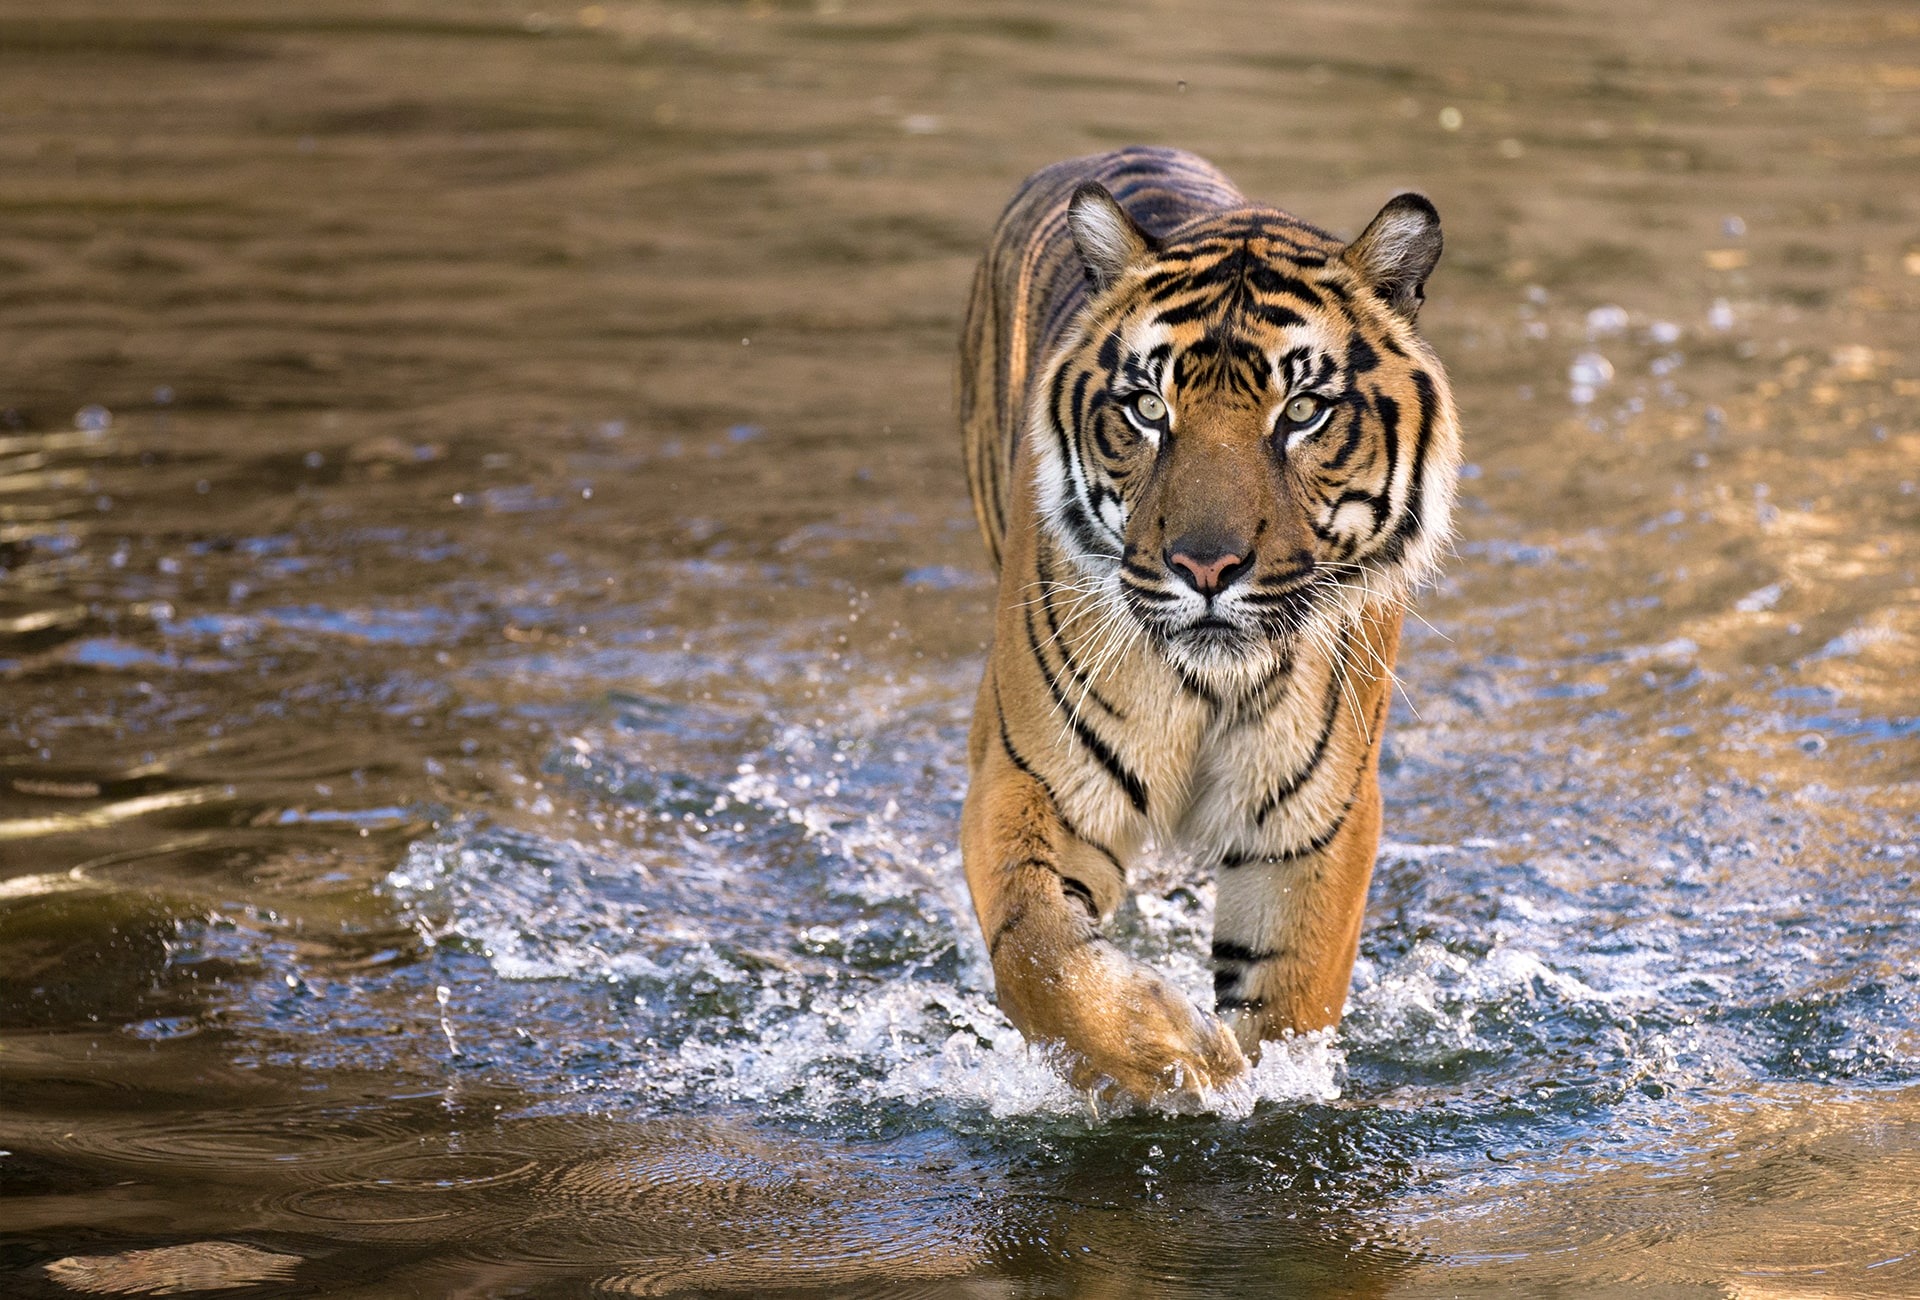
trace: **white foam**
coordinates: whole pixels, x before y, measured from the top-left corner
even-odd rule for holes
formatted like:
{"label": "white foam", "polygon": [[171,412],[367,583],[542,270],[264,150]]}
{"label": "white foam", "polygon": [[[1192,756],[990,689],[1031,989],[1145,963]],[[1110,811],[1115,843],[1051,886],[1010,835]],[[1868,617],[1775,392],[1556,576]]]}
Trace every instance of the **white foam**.
{"label": "white foam", "polygon": [[[734,784],[732,799],[798,810],[807,836],[851,869],[833,890],[858,902],[855,915],[795,917],[791,948],[802,953],[849,946],[878,908],[907,904],[929,928],[953,935],[954,976],[936,979],[922,962],[905,961],[891,977],[862,972],[829,960],[778,955],[749,969],[708,941],[647,954],[619,941],[618,912],[597,892],[620,866],[579,846],[463,823],[439,837],[416,844],[386,881],[414,910],[417,924],[430,943],[454,938],[479,951],[494,976],[505,981],[644,979],[673,989],[726,986],[729,1010],[697,1024],[670,1010],[656,1033],[664,1046],[645,1063],[579,1085],[603,1103],[609,1090],[662,1106],[717,1104],[823,1119],[865,1109],[932,1106],[991,1117],[1096,1118],[1104,1112],[1066,1084],[1046,1055],[1030,1047],[994,1004],[988,960],[965,898],[957,851],[923,843],[886,813],[852,816],[817,802],[800,807],[753,774]],[[1203,959],[1211,920],[1211,890],[1182,886],[1171,869],[1159,883],[1168,893],[1143,892],[1120,927],[1120,938],[1205,1006],[1212,979]],[[1345,1060],[1331,1032],[1271,1045],[1248,1077],[1179,1108],[1241,1118],[1258,1106],[1337,1098]],[[649,939],[707,933],[699,918],[659,914],[649,922]]]}

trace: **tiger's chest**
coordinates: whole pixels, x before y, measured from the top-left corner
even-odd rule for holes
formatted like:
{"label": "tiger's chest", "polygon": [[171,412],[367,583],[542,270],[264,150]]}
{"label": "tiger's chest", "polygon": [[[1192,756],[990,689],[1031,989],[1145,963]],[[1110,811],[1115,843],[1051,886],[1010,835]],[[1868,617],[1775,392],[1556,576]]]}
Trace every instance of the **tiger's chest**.
{"label": "tiger's chest", "polygon": [[1130,690],[1114,689],[1120,716],[1106,718],[1104,753],[1089,749],[1065,722],[1058,754],[1074,759],[1059,792],[1067,816],[1120,854],[1134,853],[1148,838],[1203,860],[1286,851],[1332,817],[1347,794],[1347,776],[1365,751],[1334,664],[1299,662],[1251,695],[1223,700],[1195,694],[1165,664],[1136,664]]}

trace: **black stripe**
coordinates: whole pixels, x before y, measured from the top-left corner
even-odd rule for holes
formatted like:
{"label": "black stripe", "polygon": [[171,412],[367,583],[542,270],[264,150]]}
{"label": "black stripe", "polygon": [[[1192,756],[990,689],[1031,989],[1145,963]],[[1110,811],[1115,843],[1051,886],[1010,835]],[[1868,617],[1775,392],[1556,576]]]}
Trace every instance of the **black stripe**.
{"label": "black stripe", "polygon": [[[1053,599],[1053,588],[1050,583],[1042,591],[1041,601],[1050,635],[1049,642],[1058,648],[1060,659],[1084,693],[1117,720],[1124,720],[1125,714],[1102,695],[1080,667],[1057,619]],[[1032,636],[1031,613],[1029,606],[1028,620],[1030,637]]]}
{"label": "black stripe", "polygon": [[1069,405],[1073,432],[1084,428],[1086,415],[1085,400],[1087,388],[1093,376],[1090,371],[1081,370],[1073,380]]}
{"label": "black stripe", "polygon": [[1318,584],[1311,579],[1285,591],[1269,592],[1249,592],[1242,597],[1241,603],[1258,611],[1292,613],[1311,604],[1311,594]]}
{"label": "black stripe", "polygon": [[[1402,516],[1380,553],[1383,563],[1397,562],[1425,524],[1422,517],[1424,463],[1431,443],[1432,426],[1436,412],[1436,395],[1432,379],[1425,372],[1417,371],[1411,376],[1422,403],[1421,416],[1416,434],[1409,490]],[[1388,488],[1390,492],[1392,467],[1390,463]]]}
{"label": "black stripe", "polygon": [[[1381,426],[1387,470],[1387,478],[1382,494],[1390,496],[1392,488],[1392,478],[1400,456],[1400,426],[1398,406],[1391,397],[1383,393],[1378,400],[1384,406]],[[1387,409],[1392,411],[1392,418],[1385,418]]]}
{"label": "black stripe", "polygon": [[1123,883],[1126,877],[1125,869],[1111,849],[1081,832],[1065,813],[1057,794],[1050,784],[1015,748],[1011,739],[996,682],[994,690],[999,734],[1005,754],[1018,770],[1039,785],[1052,805],[1055,815],[1069,835],[1093,849],[1107,859]]}
{"label": "black stripe", "polygon": [[1305,844],[1273,854],[1228,856],[1221,861],[1220,868],[1227,870],[1234,870],[1249,865],[1281,865],[1293,862],[1323,851],[1340,832],[1352,807],[1350,799],[1329,828]]}
{"label": "black stripe", "polygon": [[1255,299],[1247,307],[1248,313],[1276,328],[1292,328],[1307,325],[1307,318],[1294,310],[1278,304]]}
{"label": "black stripe", "polygon": [[1122,787],[1136,811],[1144,814],[1147,809],[1147,790],[1141,778],[1126,767],[1108,745],[1081,720],[1076,710],[1069,706],[1056,679],[1039,653],[1039,647],[1034,638],[1029,610],[1028,633],[1042,678],[1057,708],[1066,719],[1075,737],[1095,758],[1112,779]]}
{"label": "black stripe", "polygon": [[1246,271],[1249,282],[1256,291],[1269,295],[1286,295],[1301,299],[1315,306],[1323,305],[1323,296],[1317,288],[1306,281],[1286,274],[1265,261],[1253,260]]}
{"label": "black stripe", "polygon": [[[1254,819],[1256,826],[1264,826],[1265,820],[1283,803],[1294,795],[1317,771],[1329,750],[1331,737],[1337,722],[1342,693],[1340,679],[1336,671],[1330,667],[1323,723],[1307,761],[1264,798],[1255,813]],[[1342,653],[1346,647],[1346,634],[1343,633]]]}
{"label": "black stripe", "polygon": [[1279,949],[1257,949],[1229,940],[1214,939],[1211,946],[1211,957],[1216,961],[1237,963],[1243,965],[1252,965],[1271,961],[1284,955]]}
{"label": "black stripe", "polygon": [[[1351,410],[1346,437],[1338,451],[1326,462],[1329,468],[1337,469],[1344,468],[1360,441],[1365,421],[1365,400],[1357,391],[1347,400]],[[1390,427],[1397,427],[1398,413],[1397,404],[1383,394],[1378,396],[1374,406],[1382,421]]]}
{"label": "black stripe", "polygon": [[[1062,665],[1069,673],[1080,690],[1082,700],[1091,699],[1108,714],[1119,718],[1119,714],[1092,685],[1074,662],[1059,639],[1056,628],[1053,644],[1059,648]],[[1024,623],[1031,652],[1057,701],[1062,697],[1038,636],[1031,605],[1024,611]]]}
{"label": "black stripe", "polygon": [[1304,367],[1314,354],[1311,347],[1303,345],[1291,348],[1280,354],[1275,360],[1276,367],[1289,390],[1296,390],[1303,387]]}
{"label": "black stripe", "polygon": [[1140,600],[1154,604],[1164,604],[1178,602],[1178,596],[1158,587],[1146,587],[1128,575],[1122,575],[1122,585],[1127,594]]}
{"label": "black stripe", "polygon": [[1209,318],[1223,308],[1219,299],[1203,294],[1197,295],[1178,305],[1159,312],[1154,318],[1156,324],[1170,327],[1188,324]]}
{"label": "black stripe", "polygon": [[1063,507],[1063,522],[1068,533],[1084,553],[1090,555],[1111,556],[1111,550],[1107,538],[1098,532],[1086,505],[1082,498],[1076,494],[1070,481],[1067,485],[1068,494]]}
{"label": "black stripe", "polygon": [[1287,557],[1292,563],[1287,569],[1271,571],[1255,578],[1253,586],[1265,590],[1290,589],[1302,579],[1310,577],[1315,569],[1315,561],[1310,551],[1304,547],[1296,547]]}
{"label": "black stripe", "polygon": [[1076,463],[1068,431],[1061,422],[1060,414],[1069,378],[1068,367],[1063,365],[1054,373],[1048,396],[1048,422],[1055,436],[1064,468]]}
{"label": "black stripe", "polygon": [[[1231,853],[1223,856],[1219,868],[1229,870],[1255,863],[1274,865],[1290,863],[1323,851],[1340,833],[1357,802],[1360,787],[1369,769],[1369,758],[1362,758],[1340,812],[1330,827],[1306,844],[1274,854],[1254,855]],[[1379,735],[1391,693],[1383,694],[1372,715],[1372,734]]]}
{"label": "black stripe", "polygon": [[1216,996],[1216,1010],[1222,1011],[1233,1010],[1241,1010],[1258,1011],[1266,1005],[1266,999],[1258,997]]}
{"label": "black stripe", "polygon": [[1061,887],[1063,895],[1077,899],[1086,907],[1090,917],[1097,920],[1099,912],[1097,903],[1090,887],[1080,880],[1061,875]]}

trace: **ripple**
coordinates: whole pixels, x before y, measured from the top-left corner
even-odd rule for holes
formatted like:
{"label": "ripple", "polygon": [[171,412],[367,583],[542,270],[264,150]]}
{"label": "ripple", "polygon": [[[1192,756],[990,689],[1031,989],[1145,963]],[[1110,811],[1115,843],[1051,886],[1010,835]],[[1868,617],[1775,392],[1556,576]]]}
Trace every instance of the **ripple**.
{"label": "ripple", "polygon": [[258,1167],[278,1169],[346,1167],[364,1159],[367,1147],[409,1141],[410,1130],[400,1119],[380,1114],[341,1116],[278,1108],[240,1113],[179,1115],[161,1119],[130,1117],[101,1118],[75,1128],[52,1145],[65,1150],[130,1164],[213,1170]]}
{"label": "ripple", "polygon": [[542,1217],[497,1243],[503,1259],[574,1265],[613,1262],[599,1286],[621,1294],[650,1295],[701,1287],[841,1286],[873,1281],[953,1277],[977,1267],[992,1252],[990,1223],[979,1189],[916,1169],[879,1164],[843,1146],[797,1138],[774,1138],[720,1125],[664,1122],[643,1126],[629,1135],[630,1148],[618,1156],[584,1160],[551,1173],[541,1181]]}
{"label": "ripple", "polygon": [[300,1220],[309,1220],[331,1231],[351,1227],[357,1236],[417,1240],[424,1225],[438,1225],[432,1236],[474,1229],[480,1221],[507,1223],[515,1217],[512,1206],[522,1198],[499,1194],[533,1178],[541,1166],[536,1159],[516,1153],[476,1152],[422,1152],[416,1150],[363,1153],[349,1163],[356,1177],[303,1188],[276,1199],[276,1207]]}

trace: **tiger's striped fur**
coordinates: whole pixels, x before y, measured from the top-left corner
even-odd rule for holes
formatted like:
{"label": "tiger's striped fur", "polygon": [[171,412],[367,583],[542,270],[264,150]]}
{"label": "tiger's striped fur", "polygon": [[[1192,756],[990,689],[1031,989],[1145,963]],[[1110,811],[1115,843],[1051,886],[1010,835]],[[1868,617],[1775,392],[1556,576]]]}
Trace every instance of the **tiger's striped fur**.
{"label": "tiger's striped fur", "polygon": [[[975,513],[1000,574],[994,641],[973,717],[962,855],[1004,1010],[1030,1039],[1062,1047],[1074,1081],[1142,1098],[1214,1085],[1239,1074],[1264,1040],[1338,1023],[1346,999],[1380,827],[1378,759],[1405,600],[1445,547],[1461,440],[1445,374],[1413,327],[1425,280],[1441,250],[1437,213],[1418,195],[1394,198],[1352,244],[1242,196],[1222,173],[1191,153],[1135,147],[1058,164],[1029,177],[1001,218],[975,279],[963,337],[959,405]],[[1216,874],[1215,1016],[1198,1009],[1156,972],[1107,944],[1098,927],[1127,894],[1127,864],[1150,841],[1183,849]]]}

